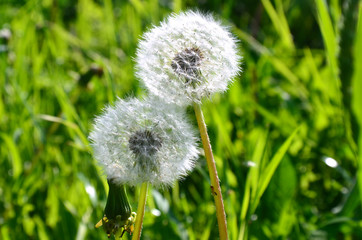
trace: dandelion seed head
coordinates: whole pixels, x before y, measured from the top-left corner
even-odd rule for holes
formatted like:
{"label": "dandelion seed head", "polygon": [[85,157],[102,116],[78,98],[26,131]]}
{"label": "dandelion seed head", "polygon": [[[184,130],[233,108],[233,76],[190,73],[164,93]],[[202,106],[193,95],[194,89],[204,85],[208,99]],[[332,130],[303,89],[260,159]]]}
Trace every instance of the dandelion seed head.
{"label": "dandelion seed head", "polygon": [[198,155],[198,151],[196,147],[197,138],[192,126],[186,121],[186,117],[183,109],[176,106],[167,104],[154,97],[149,97],[143,100],[134,99],[124,100],[118,99],[114,106],[108,106],[102,114],[95,119],[94,129],[90,134],[90,138],[94,152],[94,156],[103,169],[108,178],[119,184],[125,184],[133,186],[139,185],[143,182],[149,182],[157,187],[170,186],[178,179],[182,179],[194,167],[194,162]]}
{"label": "dandelion seed head", "polygon": [[210,15],[204,15],[198,12],[188,11],[177,15],[172,15],[160,24],[144,34],[143,38],[139,44],[136,60],[137,75],[150,92],[170,102],[180,105],[188,105],[194,102],[200,102],[203,97],[206,97],[216,92],[222,92],[226,90],[228,85],[240,71],[240,62],[241,58],[238,53],[236,40],[232,35],[227,28],[223,26]]}

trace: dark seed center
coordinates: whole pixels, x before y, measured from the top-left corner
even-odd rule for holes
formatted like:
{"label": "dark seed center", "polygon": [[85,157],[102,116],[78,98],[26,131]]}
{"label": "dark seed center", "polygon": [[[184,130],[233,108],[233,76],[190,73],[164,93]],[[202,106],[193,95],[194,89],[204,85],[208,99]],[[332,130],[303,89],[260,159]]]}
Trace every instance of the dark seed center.
{"label": "dark seed center", "polygon": [[196,82],[199,75],[199,67],[203,58],[203,57],[202,53],[199,48],[187,48],[180,52],[176,55],[172,61],[171,66],[175,73],[176,73],[186,78],[186,83],[191,82]]}
{"label": "dark seed center", "polygon": [[148,157],[153,155],[159,150],[162,145],[162,141],[160,137],[155,133],[149,130],[142,130],[140,131],[136,131],[129,139],[129,147],[130,149],[136,156],[141,157]]}

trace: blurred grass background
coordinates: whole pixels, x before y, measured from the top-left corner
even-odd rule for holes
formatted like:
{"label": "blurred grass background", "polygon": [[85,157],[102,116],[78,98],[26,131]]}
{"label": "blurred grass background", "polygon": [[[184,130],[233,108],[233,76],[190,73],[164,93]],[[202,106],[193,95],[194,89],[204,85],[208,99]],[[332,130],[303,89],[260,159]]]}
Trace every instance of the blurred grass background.
{"label": "blurred grass background", "polygon": [[[139,96],[145,94],[134,75],[134,58],[137,45],[142,33],[171,13],[191,8],[213,13],[225,23],[231,25],[231,30],[240,41],[240,50],[244,56],[242,73],[230,87],[229,91],[204,102],[203,108],[217,163],[227,214],[230,239],[362,239],[362,3],[357,0],[267,0],[257,1],[245,0],[179,1],[131,0],[127,1],[95,0],[0,0],[0,239],[107,239],[106,233],[93,227],[103,215],[107,190],[106,181],[92,156],[87,137],[95,115],[100,113],[105,105],[114,102],[117,97]],[[218,239],[218,230],[205,162],[202,156],[191,175],[171,189],[160,191],[150,188],[142,239]],[[138,189],[128,190],[134,212],[137,206]]]}

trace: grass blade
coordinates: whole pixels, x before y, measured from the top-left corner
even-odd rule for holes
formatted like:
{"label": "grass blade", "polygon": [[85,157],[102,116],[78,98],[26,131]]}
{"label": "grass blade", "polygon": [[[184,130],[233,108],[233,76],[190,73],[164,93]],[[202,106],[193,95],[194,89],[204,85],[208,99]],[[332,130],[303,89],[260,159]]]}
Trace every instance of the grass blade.
{"label": "grass blade", "polygon": [[298,127],[288,138],[278,150],[261,174],[260,177],[257,193],[255,198],[251,209],[251,213],[253,213],[258,205],[261,197],[265,191],[272,177],[284,156],[287,151],[289,148],[294,138],[298,131],[299,131],[300,127]]}
{"label": "grass blade", "polygon": [[338,54],[338,50],[337,37],[334,31],[333,25],[328,11],[327,3],[323,0],[315,0],[316,5],[317,9],[318,21],[323,38],[326,50],[327,59],[328,59],[333,79],[332,83],[335,88],[333,92],[334,92],[338,103],[341,104],[341,98],[340,87],[341,85],[339,77],[339,73],[338,60],[337,58]]}
{"label": "grass blade", "polygon": [[355,42],[355,58],[354,64],[355,62],[354,69],[355,69],[352,86],[353,91],[352,104],[353,109],[359,125],[359,144],[358,167],[357,174],[360,197],[362,203],[362,106],[361,108],[362,102],[362,96],[360,92],[362,88],[362,69],[360,65],[362,61],[362,54],[361,56],[362,48],[362,4],[360,1],[359,8],[358,23],[357,28],[357,32]]}
{"label": "grass blade", "polygon": [[[275,28],[280,36],[283,43],[286,46],[290,49],[294,49],[294,46],[291,33],[290,32],[288,24],[286,24],[284,13],[281,11],[276,11],[273,6],[269,0],[262,0],[263,5],[271,20]],[[278,2],[280,6],[280,4],[282,3]]]}
{"label": "grass blade", "polygon": [[19,154],[18,149],[13,140],[8,135],[4,134],[0,134],[0,137],[4,140],[5,144],[7,147],[12,160],[13,173],[13,177],[16,178],[21,174],[23,168],[22,161]]}

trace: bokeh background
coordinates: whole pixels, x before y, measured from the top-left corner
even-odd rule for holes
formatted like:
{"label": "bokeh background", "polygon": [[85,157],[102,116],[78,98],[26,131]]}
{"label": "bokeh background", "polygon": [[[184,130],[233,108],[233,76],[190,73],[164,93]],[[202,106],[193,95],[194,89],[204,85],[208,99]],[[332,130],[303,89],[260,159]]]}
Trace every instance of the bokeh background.
{"label": "bokeh background", "polygon": [[[106,233],[94,226],[102,216],[108,189],[105,178],[92,156],[88,138],[95,115],[100,114],[104,106],[112,103],[119,97],[141,96],[146,94],[135,77],[134,60],[137,45],[143,32],[157,24],[169,14],[191,8],[211,13],[227,25],[239,41],[240,51],[244,57],[242,65],[243,71],[227,92],[204,101],[203,108],[217,164],[227,214],[230,239],[362,239],[362,15],[361,1],[355,0],[214,0],[210,1],[102,0],[0,0],[0,239],[107,239]],[[204,157],[201,156],[194,171],[171,189],[160,190],[150,189],[147,205],[142,239],[218,239],[218,230]],[[128,188],[129,200],[136,211],[139,188]],[[196,128],[192,109],[187,109]]]}

